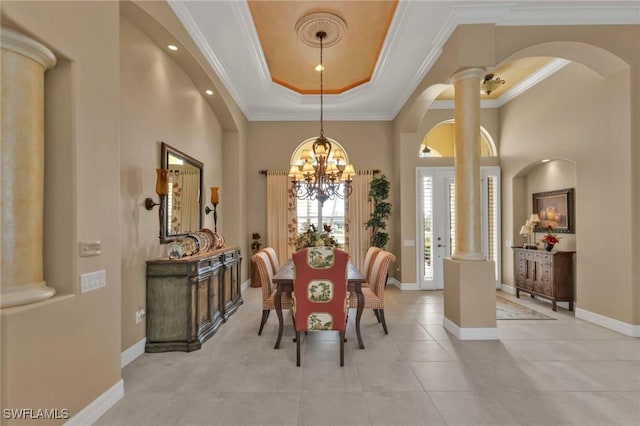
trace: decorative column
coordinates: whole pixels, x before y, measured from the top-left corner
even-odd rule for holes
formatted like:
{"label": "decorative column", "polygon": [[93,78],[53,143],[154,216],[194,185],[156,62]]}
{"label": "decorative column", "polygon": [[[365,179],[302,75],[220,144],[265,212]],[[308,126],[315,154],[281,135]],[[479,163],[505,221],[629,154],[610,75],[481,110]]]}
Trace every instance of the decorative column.
{"label": "decorative column", "polygon": [[482,253],[481,236],[481,192],[480,169],[480,83],[485,71],[479,68],[469,68],[456,73],[451,77],[455,87],[455,179],[456,251],[451,258],[443,259],[444,279],[444,313],[443,326],[461,340],[489,340],[498,339],[497,335],[494,262],[488,261]]}
{"label": "decorative column", "polygon": [[455,87],[455,152],[455,197],[456,231],[456,252],[451,257],[462,260],[481,260],[485,259],[481,251],[481,195],[480,169],[480,86],[484,71],[479,68],[472,68],[458,72],[451,77]]}
{"label": "decorative column", "polygon": [[1,28],[1,87],[1,124],[2,128],[1,157],[1,207],[0,242],[1,246],[0,307],[4,308],[36,302],[50,298],[55,294],[55,290],[46,286],[43,277],[43,225],[44,203],[44,72],[56,64],[56,59],[52,52],[41,44],[11,29]]}

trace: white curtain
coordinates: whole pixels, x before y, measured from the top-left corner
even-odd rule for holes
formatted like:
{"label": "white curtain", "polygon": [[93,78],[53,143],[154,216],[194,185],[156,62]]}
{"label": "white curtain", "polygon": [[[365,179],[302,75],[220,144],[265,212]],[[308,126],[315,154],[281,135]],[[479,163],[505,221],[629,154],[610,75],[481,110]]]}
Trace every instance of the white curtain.
{"label": "white curtain", "polygon": [[198,231],[200,223],[199,219],[200,199],[200,171],[177,166],[173,166],[169,174],[169,182],[171,190],[169,201],[169,225],[170,233],[175,234],[180,234]]}
{"label": "white curtain", "polygon": [[374,174],[372,170],[359,171],[353,179],[352,185],[353,191],[351,195],[347,200],[345,207],[346,239],[346,250],[350,253],[351,259],[358,269],[362,270],[363,265],[366,252],[370,246],[371,230],[365,229],[365,225],[369,218],[373,210],[373,203],[368,200],[369,186]]}
{"label": "white curtain", "polygon": [[281,264],[291,257],[294,247],[292,243],[295,238],[297,230],[296,199],[290,195],[289,190],[290,182],[288,176],[288,171],[267,171],[267,201],[266,205],[267,221],[267,233],[266,240],[267,246],[274,248]]}

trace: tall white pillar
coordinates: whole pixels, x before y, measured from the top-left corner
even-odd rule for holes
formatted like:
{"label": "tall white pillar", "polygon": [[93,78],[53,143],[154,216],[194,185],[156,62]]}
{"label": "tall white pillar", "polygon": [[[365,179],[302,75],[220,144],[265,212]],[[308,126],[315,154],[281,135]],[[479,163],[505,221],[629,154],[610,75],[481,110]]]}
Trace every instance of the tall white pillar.
{"label": "tall white pillar", "polygon": [[459,260],[485,260],[481,248],[481,197],[480,162],[480,83],[485,71],[479,68],[470,68],[456,73],[451,77],[455,87],[455,188],[456,250],[452,257]]}
{"label": "tall white pillar", "polygon": [[47,287],[43,279],[43,225],[44,203],[44,72],[56,64],[56,59],[52,52],[41,44],[13,30],[1,28],[1,124],[2,128],[1,155],[1,202],[0,241],[1,247],[0,304],[2,308],[36,302],[52,297],[55,293],[54,289]]}

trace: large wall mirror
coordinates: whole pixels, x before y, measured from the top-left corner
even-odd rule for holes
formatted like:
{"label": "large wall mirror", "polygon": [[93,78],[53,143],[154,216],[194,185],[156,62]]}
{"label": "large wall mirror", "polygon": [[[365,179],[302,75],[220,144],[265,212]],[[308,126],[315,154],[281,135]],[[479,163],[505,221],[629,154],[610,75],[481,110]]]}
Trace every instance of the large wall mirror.
{"label": "large wall mirror", "polygon": [[203,163],[163,142],[161,148],[161,168],[169,170],[168,181],[168,193],[164,205],[164,217],[160,232],[161,243],[166,243],[174,240],[189,233],[198,231],[202,228],[203,178]]}

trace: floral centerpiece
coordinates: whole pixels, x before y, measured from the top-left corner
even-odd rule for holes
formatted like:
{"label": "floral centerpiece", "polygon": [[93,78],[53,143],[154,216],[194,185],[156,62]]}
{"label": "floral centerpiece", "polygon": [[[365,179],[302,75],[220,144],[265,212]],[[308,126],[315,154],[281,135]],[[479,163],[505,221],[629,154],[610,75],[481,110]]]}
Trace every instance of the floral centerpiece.
{"label": "floral centerpiece", "polygon": [[548,252],[549,251],[553,248],[553,246],[559,242],[560,237],[556,236],[558,235],[553,232],[553,229],[551,225],[546,226],[547,231],[546,235],[542,238],[541,242],[544,243],[545,248]]}
{"label": "floral centerpiece", "polygon": [[318,231],[315,225],[312,224],[307,230],[298,234],[294,242],[295,244],[295,249],[298,250],[308,247],[320,247],[325,246],[330,247],[341,248],[341,246],[332,234],[332,229],[330,225],[324,223],[322,231]]}

